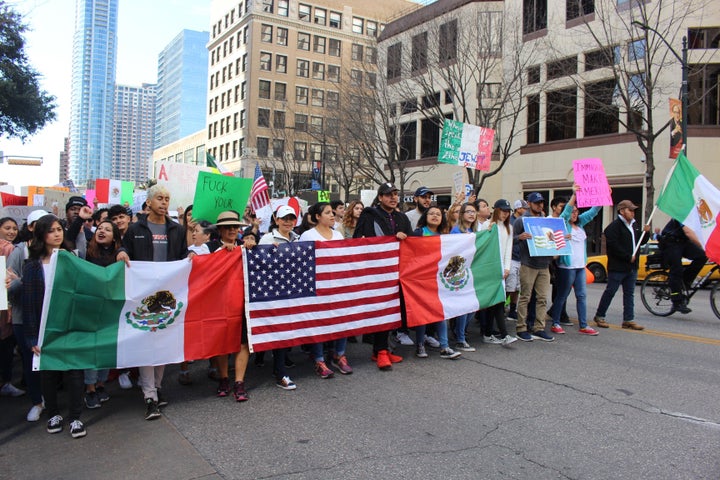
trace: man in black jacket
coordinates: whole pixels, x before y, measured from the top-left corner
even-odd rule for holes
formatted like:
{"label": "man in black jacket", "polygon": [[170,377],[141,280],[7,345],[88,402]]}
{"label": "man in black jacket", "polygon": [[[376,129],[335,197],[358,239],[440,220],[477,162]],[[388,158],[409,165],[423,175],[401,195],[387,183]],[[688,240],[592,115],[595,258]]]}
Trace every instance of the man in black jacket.
{"label": "man in black jacket", "polygon": [[621,284],[623,288],[623,318],[622,327],[634,330],[641,330],[645,328],[634,321],[634,293],[639,262],[636,247],[639,241],[642,245],[647,242],[649,238],[650,225],[645,225],[642,230],[635,220],[635,211],[638,207],[629,200],[623,200],[617,204],[618,217],[604,229],[608,261],[608,276],[606,288],[602,296],[595,315],[594,320],[598,327],[609,328],[609,324],[605,320],[605,316],[611,302]]}
{"label": "man in black jacket", "polygon": [[[392,183],[385,183],[379,186],[377,197],[377,206],[366,207],[359,217],[353,238],[384,236],[392,235],[401,241],[412,235],[412,230],[408,219],[405,214],[398,211],[399,191]],[[402,357],[394,355],[388,351],[388,331],[376,332],[373,337],[373,358],[377,363],[378,368],[382,370],[392,370],[392,363],[402,362]],[[404,307],[401,294],[401,310],[404,316]]]}
{"label": "man in black jacket", "polygon": [[[170,193],[164,185],[155,185],[147,191],[147,205],[150,213],[138,217],[138,221],[130,225],[123,238],[123,245],[131,261],[146,261],[161,262],[179,260],[187,256],[186,236],[182,227],[171,219],[167,214],[170,198]],[[145,420],[151,420],[159,418],[161,414],[159,407],[167,404],[166,400],[160,394],[161,385],[165,366],[147,366],[139,367],[140,377],[139,382],[144,394],[146,409]]]}
{"label": "man in black jacket", "polygon": [[[672,218],[663,229],[660,238],[660,248],[665,262],[669,263],[669,277],[668,282],[671,289],[671,298],[673,305],[672,311],[686,314],[692,310],[687,306],[687,299],[684,293],[685,289],[690,287],[707,260],[702,244],[693,230]],[[691,263],[687,267],[683,267],[683,258],[691,259]]]}

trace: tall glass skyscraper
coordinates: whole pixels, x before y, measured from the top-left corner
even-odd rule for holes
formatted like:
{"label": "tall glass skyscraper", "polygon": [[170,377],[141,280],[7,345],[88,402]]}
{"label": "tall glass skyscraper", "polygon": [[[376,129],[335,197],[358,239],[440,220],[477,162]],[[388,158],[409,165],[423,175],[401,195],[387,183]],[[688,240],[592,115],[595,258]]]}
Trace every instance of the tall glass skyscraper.
{"label": "tall glass skyscraper", "polygon": [[208,73],[208,52],[206,46],[209,40],[209,32],[202,32],[184,29],[162,50],[158,57],[158,72],[154,142],[154,149],[162,147],[205,128]]}
{"label": "tall glass skyscraper", "polygon": [[84,186],[88,181],[98,178],[110,178],[112,169],[113,123],[117,46],[118,0],[76,0],[75,29],[73,43],[70,144],[70,176],[77,186]]}

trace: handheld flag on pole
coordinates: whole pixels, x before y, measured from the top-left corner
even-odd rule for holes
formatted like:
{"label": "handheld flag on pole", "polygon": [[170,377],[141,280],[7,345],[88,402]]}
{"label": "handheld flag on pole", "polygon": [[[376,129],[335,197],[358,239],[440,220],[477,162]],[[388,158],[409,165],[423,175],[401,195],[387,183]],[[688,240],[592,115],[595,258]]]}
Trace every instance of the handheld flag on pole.
{"label": "handheld flag on pole", "polygon": [[251,190],[250,203],[252,210],[256,212],[265,206],[270,205],[270,200],[268,191],[268,187],[258,163],[257,162],[254,175],[254,179]]}

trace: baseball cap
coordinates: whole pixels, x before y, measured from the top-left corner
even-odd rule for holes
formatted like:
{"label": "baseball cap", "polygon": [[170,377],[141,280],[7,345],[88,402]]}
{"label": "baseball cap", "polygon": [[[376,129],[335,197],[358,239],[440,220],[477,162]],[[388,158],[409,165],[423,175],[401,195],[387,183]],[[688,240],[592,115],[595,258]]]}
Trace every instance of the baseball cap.
{"label": "baseball cap", "polygon": [[378,189],[378,195],[386,195],[391,193],[394,191],[398,191],[400,190],[391,183],[387,182],[380,185]]}
{"label": "baseball cap", "polygon": [[78,196],[71,196],[65,207],[66,211],[72,207],[76,206],[80,206],[80,207],[89,205],[88,204],[84,197]]}
{"label": "baseball cap", "polygon": [[41,209],[39,210],[35,210],[30,213],[27,217],[26,221],[27,225],[30,225],[38,220],[42,217],[49,214],[50,213],[46,211]]}
{"label": "baseball cap", "polygon": [[292,207],[285,205],[283,205],[278,208],[276,212],[276,218],[281,219],[291,215],[295,218],[297,218],[297,215],[295,211]]}
{"label": "baseball cap", "polygon": [[495,202],[494,207],[492,208],[497,209],[509,211],[511,210],[511,207],[509,201],[505,199],[500,199]]}
{"label": "baseball cap", "polygon": [[519,199],[521,200],[516,200],[513,205],[513,209],[525,208],[525,209],[529,208],[529,207],[528,203],[524,200]]}
{"label": "baseball cap", "polygon": [[544,202],[545,200],[543,196],[538,192],[533,192],[528,195],[527,200],[530,203],[537,203]]}
{"label": "baseball cap", "polygon": [[424,186],[420,187],[415,191],[414,196],[419,197],[429,194],[433,195],[435,193],[431,191],[431,190]]}
{"label": "baseball cap", "polygon": [[639,208],[639,207],[635,205],[632,201],[628,200],[623,200],[618,203],[617,210],[619,211],[623,209],[628,208],[632,210]]}

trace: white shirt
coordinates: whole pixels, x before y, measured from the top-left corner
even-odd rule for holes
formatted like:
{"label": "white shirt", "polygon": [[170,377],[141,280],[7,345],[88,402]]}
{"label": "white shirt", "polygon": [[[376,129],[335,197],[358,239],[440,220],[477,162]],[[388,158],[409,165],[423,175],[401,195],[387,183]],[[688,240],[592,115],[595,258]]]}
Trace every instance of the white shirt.
{"label": "white shirt", "polygon": [[343,235],[339,232],[335,230],[331,230],[332,232],[332,238],[328,239],[324,237],[318,232],[316,228],[311,228],[313,229],[308,230],[301,235],[299,241],[319,241],[340,240],[344,239]]}

